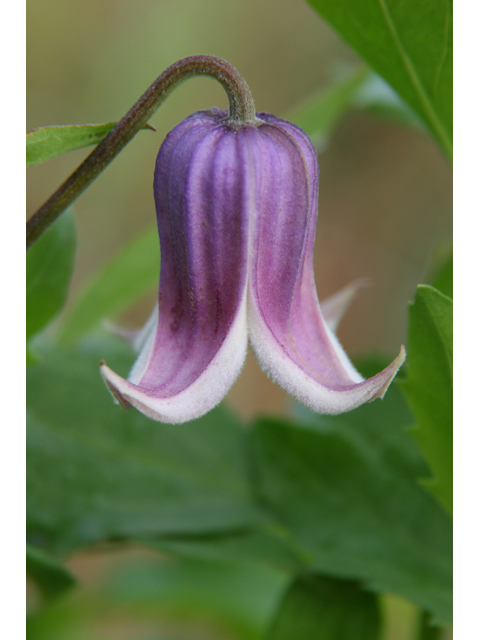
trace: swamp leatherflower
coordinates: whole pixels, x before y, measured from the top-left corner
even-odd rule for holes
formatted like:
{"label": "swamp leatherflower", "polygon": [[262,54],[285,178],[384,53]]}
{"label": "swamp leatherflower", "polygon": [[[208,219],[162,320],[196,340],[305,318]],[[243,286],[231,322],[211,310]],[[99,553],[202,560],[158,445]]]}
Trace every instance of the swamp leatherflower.
{"label": "swamp leatherflower", "polygon": [[237,377],[245,360],[248,340],[267,374],[297,399],[317,412],[335,414],[348,411],[383,395],[405,358],[403,346],[397,358],[379,374],[365,381],[353,367],[332,330],[353,289],[325,304],[325,320],[318,301],[313,276],[313,250],[317,213],[318,170],[316,152],[307,135],[296,126],[260,112],[257,124],[233,128],[225,123],[226,113],[214,109],[195,113],[173,129],[163,142],[156,161],[154,190],[161,249],[161,269],[157,308],[143,337],[143,347],[127,381],[101,362],[101,373],[111,393],[124,408],[132,406],[154,420],[178,424],[204,415],[222,400]]}

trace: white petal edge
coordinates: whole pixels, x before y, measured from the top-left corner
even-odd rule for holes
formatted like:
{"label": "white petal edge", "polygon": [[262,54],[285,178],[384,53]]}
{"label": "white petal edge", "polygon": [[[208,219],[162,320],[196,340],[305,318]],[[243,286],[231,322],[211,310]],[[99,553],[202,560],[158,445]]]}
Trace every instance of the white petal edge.
{"label": "white petal edge", "polygon": [[[111,370],[104,362],[100,363],[100,371],[105,383],[115,400],[125,408],[132,406],[151,419],[160,422],[175,424],[186,422],[197,418],[205,414],[221,402],[240,373],[245,361],[248,341],[246,315],[246,290],[233,323],[222,345],[210,363],[203,372],[188,388],[174,396],[166,398],[157,398],[149,396],[139,386],[135,386]],[[131,378],[135,379],[148,363],[150,352],[146,353],[152,340],[152,331],[131,373]]]}
{"label": "white petal edge", "polygon": [[152,312],[148,319],[144,325],[136,334],[132,342],[132,348],[136,353],[140,353],[144,346],[148,340],[152,331],[156,332],[156,328],[158,323],[159,311],[159,307],[158,303],[156,303]]}
{"label": "white petal edge", "polygon": [[398,370],[405,360],[405,350],[402,345],[399,354],[387,368],[372,378],[365,381],[353,367],[336,337],[327,326],[327,332],[338,356],[347,372],[352,379],[352,387],[341,391],[328,389],[312,378],[283,351],[264,322],[250,292],[249,296],[248,313],[249,339],[260,365],[270,378],[290,394],[297,398],[302,403],[318,413],[325,414],[339,414],[352,410],[365,403],[383,397]]}
{"label": "white petal edge", "polygon": [[135,352],[139,354],[136,361],[133,366],[128,377],[128,381],[137,385],[140,381],[147,369],[152,355],[156,335],[159,316],[158,303],[143,328],[138,333],[132,343],[132,347]]}

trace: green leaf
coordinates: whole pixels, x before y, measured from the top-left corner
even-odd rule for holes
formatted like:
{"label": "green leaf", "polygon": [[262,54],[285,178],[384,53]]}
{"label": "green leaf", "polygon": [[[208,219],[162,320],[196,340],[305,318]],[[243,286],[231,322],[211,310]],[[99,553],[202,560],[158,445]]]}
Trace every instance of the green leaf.
{"label": "green leaf", "polygon": [[75,249],[75,226],[72,211],[67,211],[50,227],[27,253],[26,275],[26,296],[27,311],[26,332],[28,340],[46,326],[61,309],[67,296],[70,279],[73,269]]}
{"label": "green leaf", "polygon": [[329,640],[377,640],[380,635],[380,612],[377,598],[374,594],[363,591],[356,581],[340,580],[318,575],[305,575],[296,579],[285,595],[267,638],[269,640],[310,640],[314,639]]}
{"label": "green leaf", "polygon": [[53,350],[43,353],[42,363],[28,371],[27,488],[27,522],[30,542],[59,554],[93,542],[108,539],[126,539],[165,534],[205,533],[248,528],[264,519],[251,498],[244,452],[246,434],[229,413],[220,408],[195,422],[173,426],[153,422],[135,410],[124,411],[114,404],[98,373],[98,361],[103,356],[120,375],[126,375],[133,359],[128,350],[116,341],[84,345],[82,350]]}
{"label": "green leaf", "polygon": [[[118,123],[114,122],[102,124],[71,125],[51,126],[35,129],[27,133],[26,138],[26,161],[27,167],[38,164],[67,152],[78,149],[97,144],[103,140],[110,131]],[[155,130],[149,124],[142,128]]]}
{"label": "green leaf", "polygon": [[287,119],[303,129],[309,136],[317,149],[323,146],[342,116],[350,109],[360,109],[402,124],[406,124],[421,128],[423,125],[415,113],[384,80],[366,68],[359,68],[342,80],[336,82],[326,89],[322,89],[311,96],[287,114]]}
{"label": "green leaf", "polygon": [[442,508],[418,485],[417,478],[426,472],[426,466],[414,441],[404,427],[412,420],[398,389],[392,385],[383,401],[376,401],[342,416],[312,416],[301,425],[275,419],[263,419],[258,421],[252,434],[255,457],[258,498],[279,520],[305,550],[303,557],[311,556],[310,570],[338,577],[363,580],[371,590],[399,594],[431,612],[442,622],[451,621],[451,521]]}
{"label": "green leaf", "polygon": [[46,599],[50,599],[55,597],[67,590],[76,584],[76,580],[62,564],[44,552],[27,544],[26,555],[26,568],[27,574],[36,584]]}
{"label": "green leaf", "polygon": [[[241,531],[213,534],[163,536],[155,538],[143,538],[139,541],[161,551],[192,558],[266,564],[294,574],[305,573],[314,561],[314,555],[303,547],[281,523],[273,521],[251,531]],[[400,465],[400,472],[413,477],[427,472],[427,468],[416,446],[405,446],[403,426],[412,421],[412,416],[402,395],[396,387],[390,387],[388,400],[368,405],[348,415],[356,429],[368,432],[373,431],[371,438],[377,430],[381,430],[383,435],[383,444],[385,452],[391,452],[388,462],[391,466]],[[365,377],[373,376],[389,363],[377,358],[372,358],[355,364]],[[319,419],[312,412],[301,405],[296,405],[295,412],[298,421],[311,426],[313,420]],[[402,455],[398,456],[399,437],[401,441]],[[385,423],[391,424],[391,429],[385,430]]]}
{"label": "green leaf", "polygon": [[214,561],[231,562],[239,562],[243,564],[266,565],[281,571],[292,573],[303,572],[308,569],[308,564],[311,559],[309,554],[303,559],[304,549],[296,548],[295,541],[276,523],[267,527],[259,527],[254,530],[229,532],[217,534],[195,535],[178,535],[138,539],[141,543],[155,549],[182,557]]}
{"label": "green leaf", "polygon": [[157,229],[152,227],[139,235],[132,241],[120,250],[93,278],[79,297],[66,319],[62,330],[61,339],[67,342],[74,342],[93,329],[104,319],[115,315],[150,291],[158,287],[159,277],[159,242]]}
{"label": "green leaf", "polygon": [[244,565],[240,563],[218,562],[180,558],[169,558],[168,562],[150,561],[117,574],[112,585],[112,595],[120,605],[132,606],[135,602],[144,605],[151,602],[159,610],[179,618],[217,620],[232,633],[243,638],[263,638],[266,627],[274,613],[281,595],[289,580],[285,575],[264,567]]}
{"label": "green leaf", "polygon": [[438,139],[448,156],[452,157],[452,132],[453,128],[452,105],[453,40],[452,17],[452,0],[405,0],[401,2],[390,0],[322,0],[307,0],[317,11],[374,70],[379,73],[418,114]]}
{"label": "green leaf", "polygon": [[370,75],[368,69],[362,68],[351,74],[344,80],[335,84],[327,89],[323,89],[306,100],[287,115],[287,119],[303,129],[309,136],[317,148],[322,145],[333,128],[352,104],[358,90]]}
{"label": "green leaf", "polygon": [[446,296],[453,299],[453,255],[451,252],[449,256],[444,262],[440,268],[436,272],[432,285],[436,289]]}
{"label": "green leaf", "polygon": [[[28,636],[30,640],[64,640],[72,638],[90,640],[104,638],[105,623],[121,613],[122,621],[128,624],[128,637],[134,639],[155,637],[164,639],[227,638],[234,640],[261,640],[290,578],[271,570],[238,564],[185,560],[151,554],[139,554],[137,549],[136,557],[125,557],[91,586],[75,594],[74,598],[64,599],[28,618]],[[158,635],[145,635],[145,628],[155,629]]]}
{"label": "green leaf", "polygon": [[451,514],[453,507],[453,460],[453,387],[452,372],[453,350],[453,301],[432,287],[420,285],[417,290],[415,300],[410,309],[410,315],[407,381],[403,383],[403,389],[416,418],[416,428],[411,431],[419,443],[427,459],[435,478],[425,483]]}
{"label": "green leaf", "polygon": [[392,87],[376,74],[371,73],[357,91],[354,97],[353,105],[355,108],[392,121],[399,124],[412,126],[418,129],[424,129],[423,123],[416,114],[411,107],[406,104],[392,88]]}
{"label": "green leaf", "polygon": [[444,636],[443,630],[442,628],[432,624],[432,620],[430,614],[424,612],[420,613],[419,625],[418,640],[441,640]]}

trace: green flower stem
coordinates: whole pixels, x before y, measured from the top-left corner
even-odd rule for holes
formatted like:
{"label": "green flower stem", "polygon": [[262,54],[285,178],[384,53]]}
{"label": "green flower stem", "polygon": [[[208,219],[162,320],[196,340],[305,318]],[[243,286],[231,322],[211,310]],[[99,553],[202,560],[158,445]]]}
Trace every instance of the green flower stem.
{"label": "green flower stem", "polygon": [[257,122],[253,98],[246,82],[234,67],[224,60],[209,55],[196,55],[179,60],[164,71],[147,90],[136,103],[103,140],[74,172],[38,210],[27,222],[27,250],[62,212],[78,198],[153,115],[170,92],[190,77],[201,75],[209,76],[221,83],[227,94],[229,102],[229,115],[226,121],[231,127],[238,128],[247,124],[255,126]]}

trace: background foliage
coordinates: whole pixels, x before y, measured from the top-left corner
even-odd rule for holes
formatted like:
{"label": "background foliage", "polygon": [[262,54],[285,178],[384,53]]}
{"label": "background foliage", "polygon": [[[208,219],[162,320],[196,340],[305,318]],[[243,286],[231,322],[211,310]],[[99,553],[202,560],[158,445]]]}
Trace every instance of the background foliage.
{"label": "background foliage", "polygon": [[[238,66],[252,88],[259,109],[287,116],[305,129],[321,152],[321,200],[316,269],[321,296],[359,275],[374,275],[379,286],[366,293],[339,333],[349,351],[371,355],[357,364],[366,376],[381,369],[384,359],[371,354],[392,350],[407,339],[407,299],[413,300],[408,321],[407,368],[385,398],[338,417],[317,416],[298,406],[282,412],[283,398],[250,365],[230,396],[230,408],[220,407],[195,423],[173,426],[153,423],[135,411],[123,412],[113,404],[98,375],[98,359],[107,357],[114,369],[126,375],[134,357],[126,342],[106,331],[104,320],[137,325],[148,314],[158,278],[159,258],[150,185],[154,151],[168,129],[192,111],[226,99],[217,88],[194,81],[171,97],[154,121],[159,134],[142,133],[76,205],[76,226],[72,212],[65,213],[29,252],[27,264],[28,420],[27,570],[31,585],[28,630],[30,638],[249,638],[390,639],[442,637],[451,623],[452,260],[448,257],[451,138],[451,2],[311,0],[312,7],[286,1],[256,3],[253,21],[250,3],[183,2],[139,3],[133,19],[129,3],[81,3],[30,0],[30,47],[40,54],[30,61],[30,127],[94,120],[111,124],[42,129],[28,138],[32,207],[39,204],[85,153],[72,150],[97,142],[158,74],[177,58],[209,49]],[[352,49],[336,39],[327,22]],[[429,270],[431,286],[420,285]]]}

